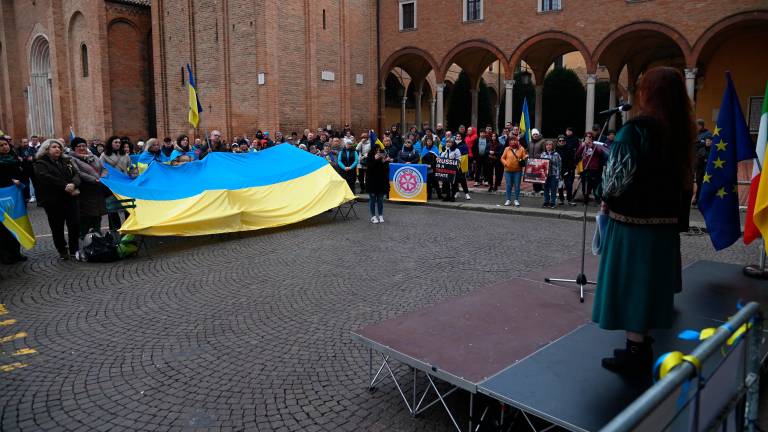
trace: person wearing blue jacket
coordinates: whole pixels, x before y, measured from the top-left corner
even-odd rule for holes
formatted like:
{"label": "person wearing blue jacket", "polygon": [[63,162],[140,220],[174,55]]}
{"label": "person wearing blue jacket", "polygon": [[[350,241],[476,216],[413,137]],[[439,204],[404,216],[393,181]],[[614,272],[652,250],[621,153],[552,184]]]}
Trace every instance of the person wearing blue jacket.
{"label": "person wearing blue jacket", "polygon": [[401,151],[398,154],[397,163],[404,164],[415,164],[419,163],[420,158],[420,154],[413,146],[413,142],[409,139],[405,141],[405,144]]}
{"label": "person wearing blue jacket", "polygon": [[[355,193],[355,186],[357,174],[356,172],[359,162],[359,157],[357,151],[355,150],[353,141],[348,141],[343,149],[340,151],[337,159],[341,175],[347,182],[353,193]],[[331,147],[337,147],[339,139],[334,137],[334,145]]]}
{"label": "person wearing blue jacket", "polygon": [[139,155],[137,162],[143,164],[149,165],[152,161],[162,162],[162,153],[157,138],[150,138],[145,145],[146,150]]}

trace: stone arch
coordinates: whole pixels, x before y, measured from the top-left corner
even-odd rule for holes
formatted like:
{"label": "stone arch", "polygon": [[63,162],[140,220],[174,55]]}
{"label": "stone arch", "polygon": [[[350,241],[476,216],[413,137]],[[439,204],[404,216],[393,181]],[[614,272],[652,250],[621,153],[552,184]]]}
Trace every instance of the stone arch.
{"label": "stone arch", "polygon": [[[440,76],[444,76],[451,64],[455,63],[471,76],[473,80],[478,81],[484,70],[491,64],[497,60],[504,66],[504,73],[505,79],[510,79],[512,74],[507,64],[507,58],[499,48],[487,41],[478,39],[466,41],[457,45],[446,54],[443,59],[440,66]],[[477,82],[473,83],[477,86]]]}
{"label": "stone arch", "polygon": [[381,69],[381,75],[384,80],[388,74],[394,67],[400,67],[413,77],[425,77],[430,71],[434,71],[437,78],[442,78],[441,72],[437,63],[429,53],[421,49],[414,47],[406,47],[393,52],[385,61]]}
{"label": "stone arch", "polygon": [[768,11],[764,10],[758,10],[735,14],[724,18],[718,21],[705,30],[695,43],[692,49],[688,61],[688,67],[693,68],[703,61],[705,61],[712,44],[721,38],[729,36],[731,33],[744,30],[745,26],[765,29],[768,28]]}
{"label": "stone arch", "polygon": [[43,34],[37,34],[32,39],[29,51],[29,69],[28,106],[28,127],[29,133],[47,137],[54,136],[53,102],[51,72],[50,46],[48,38]]}
{"label": "stone arch", "polygon": [[554,62],[557,57],[570,52],[577,51],[581,54],[588,69],[588,71],[592,63],[592,57],[586,45],[582,40],[568,33],[558,31],[545,31],[532,36],[523,41],[514,51],[509,63],[508,69],[515,70],[520,61],[524,61],[530,65],[536,75],[537,82],[543,82],[544,76],[550,65]]}
{"label": "stone arch", "polygon": [[[598,45],[592,54],[592,61],[588,68],[593,74],[596,70],[599,63],[606,66],[612,75],[618,75],[624,65],[632,62],[642,73],[642,69],[653,61],[653,58],[661,58],[665,56],[679,54],[683,59],[685,64],[690,64],[691,47],[686,38],[677,30],[664,24],[650,21],[643,21],[630,24],[610,32]],[[649,53],[640,57],[632,53],[642,52]],[[659,43],[673,43],[660,49]],[[630,57],[639,57],[631,60]]]}

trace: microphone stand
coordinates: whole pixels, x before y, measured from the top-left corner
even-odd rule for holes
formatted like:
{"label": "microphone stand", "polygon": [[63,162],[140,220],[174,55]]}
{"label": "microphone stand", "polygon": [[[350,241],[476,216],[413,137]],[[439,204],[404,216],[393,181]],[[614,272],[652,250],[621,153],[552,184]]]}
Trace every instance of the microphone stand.
{"label": "microphone stand", "polygon": [[[585,286],[590,285],[597,285],[596,281],[590,281],[585,274],[586,238],[587,224],[587,218],[589,198],[585,193],[584,196],[584,203],[582,225],[582,238],[581,243],[582,247],[581,254],[581,260],[580,273],[578,273],[575,279],[550,278],[548,277],[543,280],[547,283],[557,282],[574,283],[580,286],[580,302],[584,303],[584,296]],[[609,114],[602,128],[601,137],[604,132],[608,124],[610,119],[616,112]],[[576,192],[584,180],[584,175],[580,176],[580,177],[576,187]],[[586,163],[587,166],[596,152],[593,151]]]}

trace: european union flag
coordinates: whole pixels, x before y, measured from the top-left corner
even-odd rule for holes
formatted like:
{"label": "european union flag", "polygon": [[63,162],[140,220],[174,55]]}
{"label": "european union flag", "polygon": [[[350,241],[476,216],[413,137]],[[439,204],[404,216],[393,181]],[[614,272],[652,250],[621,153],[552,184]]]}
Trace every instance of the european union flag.
{"label": "european union flag", "polygon": [[706,222],[712,243],[717,251],[728,247],[741,237],[741,226],[739,212],[737,165],[739,161],[756,158],[755,147],[751,140],[736,91],[731,78],[730,73],[726,72],[726,87],[713,133],[712,146],[710,150],[699,201],[699,208]]}

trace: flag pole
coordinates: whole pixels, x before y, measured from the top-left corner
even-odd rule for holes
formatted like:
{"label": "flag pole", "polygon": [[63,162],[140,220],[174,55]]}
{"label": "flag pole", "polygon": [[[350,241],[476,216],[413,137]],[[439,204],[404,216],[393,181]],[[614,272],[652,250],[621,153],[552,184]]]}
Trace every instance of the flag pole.
{"label": "flag pole", "polygon": [[755,265],[748,265],[743,268],[743,272],[746,276],[758,279],[768,279],[768,271],[766,268],[766,253],[765,249],[764,242],[761,241],[760,248],[760,252],[759,264]]}

